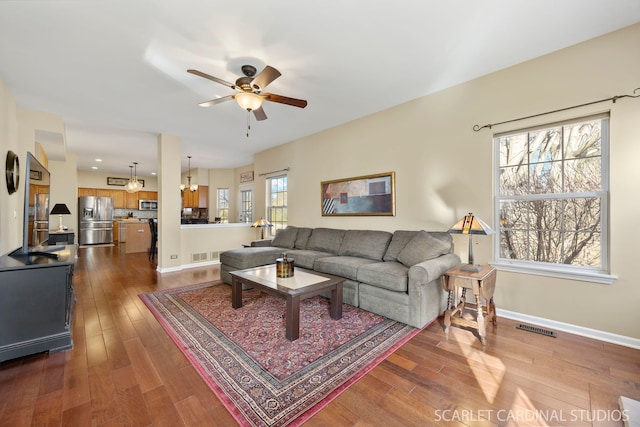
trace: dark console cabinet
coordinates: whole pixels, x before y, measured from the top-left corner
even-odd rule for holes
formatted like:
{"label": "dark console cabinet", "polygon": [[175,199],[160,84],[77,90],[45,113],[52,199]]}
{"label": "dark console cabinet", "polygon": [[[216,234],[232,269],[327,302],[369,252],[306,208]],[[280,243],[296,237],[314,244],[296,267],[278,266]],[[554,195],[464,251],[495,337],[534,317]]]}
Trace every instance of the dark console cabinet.
{"label": "dark console cabinet", "polygon": [[58,259],[40,255],[32,256],[0,256],[0,362],[5,360],[45,351],[53,352],[72,348],[72,317],[75,298],[72,282],[75,256],[75,247],[70,245],[57,252]]}
{"label": "dark console cabinet", "polygon": [[66,244],[73,245],[75,236],[73,230],[57,231],[51,231],[50,229],[49,233],[48,244],[51,245],[64,245]]}

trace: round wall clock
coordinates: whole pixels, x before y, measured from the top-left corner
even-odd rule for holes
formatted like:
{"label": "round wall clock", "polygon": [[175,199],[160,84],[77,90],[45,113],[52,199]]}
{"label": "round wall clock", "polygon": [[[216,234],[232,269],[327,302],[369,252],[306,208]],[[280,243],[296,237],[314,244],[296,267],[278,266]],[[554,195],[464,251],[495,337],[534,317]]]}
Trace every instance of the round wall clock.
{"label": "round wall clock", "polygon": [[11,194],[17,191],[19,183],[19,160],[17,155],[12,151],[8,151],[6,158],[6,182],[8,193]]}

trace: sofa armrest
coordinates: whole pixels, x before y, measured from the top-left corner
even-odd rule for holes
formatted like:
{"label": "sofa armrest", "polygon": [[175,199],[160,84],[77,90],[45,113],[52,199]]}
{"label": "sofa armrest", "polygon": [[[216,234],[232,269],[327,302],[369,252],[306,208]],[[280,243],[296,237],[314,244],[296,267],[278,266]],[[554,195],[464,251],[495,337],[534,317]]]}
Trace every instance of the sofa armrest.
{"label": "sofa armrest", "polygon": [[255,240],[251,242],[251,246],[254,247],[265,247],[272,246],[272,239],[262,239],[258,240]]}
{"label": "sofa armrest", "polygon": [[430,260],[421,262],[411,267],[408,272],[409,316],[409,324],[415,327],[421,328],[435,319],[446,309],[447,299],[447,294],[444,290],[440,278],[444,272],[460,263],[459,257],[454,254],[447,254]]}
{"label": "sofa armrest", "polygon": [[439,257],[416,264],[409,269],[409,278],[410,282],[419,283],[428,283],[438,278],[449,269],[461,264],[460,258],[455,254],[447,254]]}

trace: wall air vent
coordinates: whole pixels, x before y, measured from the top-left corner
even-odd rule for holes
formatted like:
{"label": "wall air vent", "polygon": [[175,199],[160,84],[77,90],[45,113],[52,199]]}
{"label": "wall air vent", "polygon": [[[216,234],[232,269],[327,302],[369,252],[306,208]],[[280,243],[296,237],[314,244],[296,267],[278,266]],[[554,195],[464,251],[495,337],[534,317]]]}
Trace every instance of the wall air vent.
{"label": "wall air vent", "polygon": [[555,332],[553,331],[548,330],[523,324],[518,324],[515,328],[519,329],[540,334],[551,337],[555,338],[557,337]]}
{"label": "wall air vent", "polygon": [[208,259],[208,253],[206,252],[202,252],[204,253],[195,253],[191,254],[191,261],[194,262],[207,261]]}

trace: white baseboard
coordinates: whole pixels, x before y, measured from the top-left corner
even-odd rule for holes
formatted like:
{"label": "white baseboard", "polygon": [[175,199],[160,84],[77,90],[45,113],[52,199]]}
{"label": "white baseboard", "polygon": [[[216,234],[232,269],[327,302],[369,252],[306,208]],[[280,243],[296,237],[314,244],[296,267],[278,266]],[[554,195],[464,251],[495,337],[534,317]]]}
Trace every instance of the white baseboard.
{"label": "white baseboard", "polygon": [[180,271],[186,269],[202,267],[207,266],[220,264],[220,260],[212,260],[214,261],[200,262],[196,263],[184,264],[179,266],[166,268],[161,268],[159,267],[155,270],[161,273],[173,272]]}
{"label": "white baseboard", "polygon": [[496,309],[497,315],[503,317],[522,322],[529,323],[544,327],[548,329],[561,331],[598,340],[636,349],[640,349],[640,339],[625,336],[602,331],[552,320],[510,311],[502,309]]}

